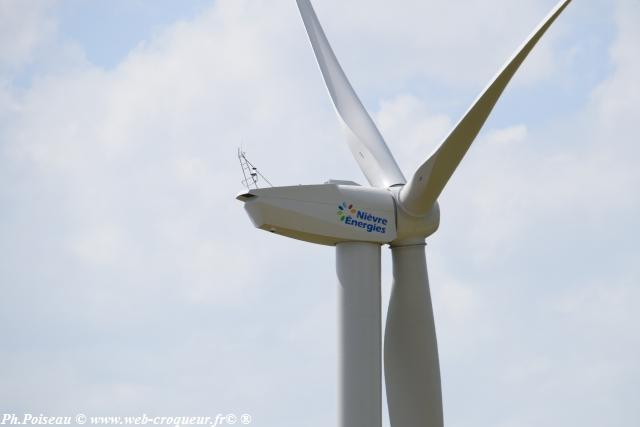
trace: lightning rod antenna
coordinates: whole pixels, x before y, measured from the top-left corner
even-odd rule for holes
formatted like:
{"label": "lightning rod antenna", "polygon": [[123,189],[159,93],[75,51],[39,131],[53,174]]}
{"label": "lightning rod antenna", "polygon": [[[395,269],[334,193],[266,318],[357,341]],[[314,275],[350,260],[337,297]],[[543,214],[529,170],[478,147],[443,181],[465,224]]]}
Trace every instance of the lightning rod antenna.
{"label": "lightning rod antenna", "polygon": [[245,153],[240,146],[238,149],[238,157],[240,164],[242,170],[243,176],[242,184],[249,190],[253,188],[258,189],[260,185],[258,184],[260,179],[264,180],[269,186],[274,187],[271,183],[248,159]]}

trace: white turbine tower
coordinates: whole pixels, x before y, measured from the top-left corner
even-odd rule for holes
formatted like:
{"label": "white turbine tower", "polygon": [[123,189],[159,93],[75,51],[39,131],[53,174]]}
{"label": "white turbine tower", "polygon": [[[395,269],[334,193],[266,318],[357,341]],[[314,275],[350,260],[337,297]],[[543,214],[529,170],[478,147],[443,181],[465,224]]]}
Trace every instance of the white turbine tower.
{"label": "white turbine tower", "polygon": [[480,130],[507,84],[531,50],[571,0],[562,0],[525,42],[482,93],[443,142],[417,170],[407,182],[377,128],[355,93],[332,50],[309,0],[296,0],[317,60],[334,105],[347,133],[349,147],[371,187],[364,187],[348,181],[330,181],[325,184],[252,189],[238,196],[256,227],[299,240],[336,247],[336,269],[339,282],[340,332],[340,421],[342,427],[378,427],[382,425],[381,396],[381,330],[380,267],[381,245],[388,244],[392,252],[394,281],[386,324],[384,350],[384,368],[390,420],[393,427],[441,427],[443,423],[442,396],[436,337],[425,259],[425,239],[437,230],[439,223],[438,197]]}

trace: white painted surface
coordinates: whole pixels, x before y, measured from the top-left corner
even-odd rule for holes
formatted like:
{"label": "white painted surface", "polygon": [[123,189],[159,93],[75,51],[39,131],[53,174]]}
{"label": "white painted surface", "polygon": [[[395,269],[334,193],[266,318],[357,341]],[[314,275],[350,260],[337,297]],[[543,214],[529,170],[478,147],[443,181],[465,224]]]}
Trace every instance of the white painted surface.
{"label": "white painted surface", "polygon": [[391,190],[350,185],[323,184],[315,185],[276,187],[256,189],[240,194],[237,198],[245,202],[245,208],[256,227],[289,237],[314,243],[333,245],[340,242],[355,241],[386,243],[393,241],[397,235],[393,196]]}
{"label": "white painted surface", "polygon": [[339,117],[344,125],[347,136],[347,141],[354,157],[369,182],[372,186],[385,188],[398,184],[404,184],[406,181],[377,127],[362,104],[347,78],[330,45],[309,0],[298,0],[297,3],[323,77]]}
{"label": "white painted surface", "polygon": [[381,350],[382,346],[381,327],[380,246],[374,243],[340,243],[336,247],[336,269],[339,283],[338,302],[340,335],[339,342],[340,359],[339,394],[340,427],[381,427],[381,387]]}
{"label": "white painted surface", "polygon": [[426,214],[435,202],[481,129],[510,80],[543,35],[572,0],[562,0],[541,23],[507,63],[474,103],[444,141],[428,159],[418,168],[409,181],[402,189],[399,199],[403,208],[413,215],[419,216]]}
{"label": "white painted surface", "polygon": [[385,378],[390,420],[393,427],[443,427],[442,397],[437,344],[432,305],[428,283],[424,243],[407,246],[392,247],[393,269],[394,281],[385,330],[384,359]]}

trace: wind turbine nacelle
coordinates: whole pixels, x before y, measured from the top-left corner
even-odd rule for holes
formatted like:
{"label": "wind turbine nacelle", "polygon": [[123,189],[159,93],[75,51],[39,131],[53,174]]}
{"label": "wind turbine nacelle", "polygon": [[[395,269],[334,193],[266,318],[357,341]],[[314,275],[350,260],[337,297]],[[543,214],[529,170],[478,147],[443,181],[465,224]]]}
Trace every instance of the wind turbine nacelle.
{"label": "wind turbine nacelle", "polygon": [[265,230],[285,236],[309,242],[327,245],[334,245],[341,242],[373,242],[382,244],[391,242],[397,238],[396,221],[396,211],[394,197],[391,191],[386,189],[362,187],[354,183],[345,185],[330,182],[322,185],[306,185],[252,189],[236,197],[245,203],[245,209],[256,227]]}

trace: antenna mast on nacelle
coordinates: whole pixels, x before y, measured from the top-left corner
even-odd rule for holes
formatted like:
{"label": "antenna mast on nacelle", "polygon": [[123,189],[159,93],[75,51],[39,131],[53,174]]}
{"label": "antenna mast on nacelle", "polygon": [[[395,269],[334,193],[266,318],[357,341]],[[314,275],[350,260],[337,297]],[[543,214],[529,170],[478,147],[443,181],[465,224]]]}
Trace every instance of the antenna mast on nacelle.
{"label": "antenna mast on nacelle", "polygon": [[253,188],[258,189],[259,187],[258,183],[260,178],[264,180],[269,186],[274,187],[267,178],[258,171],[257,167],[254,166],[248,159],[245,153],[240,146],[238,149],[238,156],[243,174],[242,184],[249,190]]}

